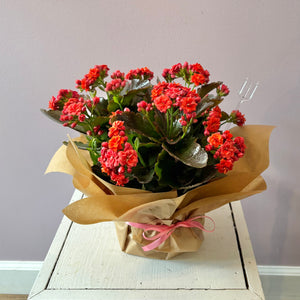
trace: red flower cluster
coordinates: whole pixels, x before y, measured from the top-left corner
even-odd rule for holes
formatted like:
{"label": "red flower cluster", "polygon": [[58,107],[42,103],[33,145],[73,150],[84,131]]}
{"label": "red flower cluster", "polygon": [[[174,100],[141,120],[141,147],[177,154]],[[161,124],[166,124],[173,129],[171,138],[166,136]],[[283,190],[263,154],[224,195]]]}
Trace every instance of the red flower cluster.
{"label": "red flower cluster", "polygon": [[102,143],[101,155],[98,159],[102,166],[102,171],[110,176],[111,180],[116,182],[116,184],[120,186],[124,186],[130,180],[125,176],[126,172],[131,173],[133,167],[137,165],[138,161],[138,157],[137,153],[127,141],[128,139],[125,135],[125,127],[123,121],[115,121],[109,131],[108,135],[111,139],[107,142]]}
{"label": "red flower cluster", "polygon": [[83,90],[90,91],[90,87],[99,79],[97,78],[103,78],[107,77],[109,69],[107,66],[108,65],[96,65],[94,68],[90,69],[89,73],[85,75],[83,79],[81,80],[76,80],[77,88],[81,88]]}
{"label": "red flower cluster", "polygon": [[123,80],[124,80],[125,76],[125,73],[121,72],[120,70],[116,70],[111,76],[112,79],[116,79],[119,78]]}
{"label": "red flower cluster", "polygon": [[153,107],[152,103],[147,103],[147,102],[143,100],[144,101],[141,101],[137,103],[137,108],[139,109],[137,109],[139,112],[144,110],[144,111],[148,112],[153,109]]}
{"label": "red flower cluster", "polygon": [[150,80],[153,79],[154,73],[151,71],[146,67],[138,69],[132,70],[131,70],[127,73],[125,77],[127,80],[138,79]]}
{"label": "red flower cluster", "polygon": [[65,122],[66,121],[67,122],[62,125],[67,126],[71,124],[71,127],[74,128],[77,124],[79,122],[84,122],[85,118],[86,106],[84,106],[88,103],[82,98],[70,98],[64,105],[62,112],[62,115],[60,116],[60,120]]}
{"label": "red flower cluster", "polygon": [[208,70],[204,70],[204,69],[199,63],[195,63],[197,64],[190,65],[190,69],[193,73],[193,75],[191,77],[191,82],[192,82],[197,86],[209,82],[209,78],[210,74]]}
{"label": "red flower cluster", "polygon": [[69,89],[61,89],[58,94],[56,98],[53,95],[49,103],[49,104],[48,108],[51,110],[58,110],[62,109],[63,106],[66,101],[71,98],[78,98],[80,97],[78,93]]}
{"label": "red flower cluster", "polygon": [[163,71],[162,75],[166,80],[171,79],[175,79],[176,77],[180,77],[180,73],[182,73],[182,70],[189,71],[189,65],[186,61],[183,65],[180,63],[178,63],[172,66],[170,69],[166,68]]}
{"label": "red flower cluster", "polygon": [[127,81],[120,78],[116,78],[111,81],[112,82],[107,83],[105,90],[105,91],[110,92],[120,92],[125,86]]}
{"label": "red flower cluster", "polygon": [[224,84],[222,84],[220,88],[219,86],[217,89],[217,93],[221,96],[227,96],[229,93],[230,92],[228,87]]}
{"label": "red flower cluster", "polygon": [[208,115],[207,120],[203,122],[203,125],[206,127],[204,131],[204,135],[208,136],[210,134],[218,131],[220,127],[220,120],[222,116],[222,113],[220,108],[218,107],[220,106],[216,106],[210,111]]}
{"label": "red flower cluster", "polygon": [[231,118],[233,123],[239,125],[237,126],[242,126],[244,125],[246,120],[243,114],[238,110],[233,110],[230,115]]}
{"label": "red flower cluster", "polygon": [[156,85],[152,90],[151,96],[155,106],[161,112],[165,113],[169,108],[173,107],[178,108],[184,114],[181,118],[180,121],[183,126],[186,126],[187,122],[196,117],[196,111],[197,105],[201,99],[197,93],[189,88],[185,87],[180,84],[176,83],[171,83],[161,82]]}
{"label": "red flower cluster", "polygon": [[180,63],[174,65],[169,69],[164,69],[162,75],[167,81],[171,81],[177,77],[182,77],[186,80],[189,80],[197,86],[203,84],[208,83],[209,81],[209,77],[210,73],[202,67],[199,63],[193,64],[188,64],[186,61],[183,65]]}
{"label": "red flower cluster", "polygon": [[215,165],[218,171],[225,174],[229,171],[232,170],[233,164],[236,161],[244,155],[245,149],[244,138],[240,137],[235,137],[237,138],[232,139],[232,135],[229,131],[225,131],[222,135],[218,132],[211,135],[207,140],[209,144],[205,146],[205,151],[214,151],[214,159],[220,159],[219,163]]}

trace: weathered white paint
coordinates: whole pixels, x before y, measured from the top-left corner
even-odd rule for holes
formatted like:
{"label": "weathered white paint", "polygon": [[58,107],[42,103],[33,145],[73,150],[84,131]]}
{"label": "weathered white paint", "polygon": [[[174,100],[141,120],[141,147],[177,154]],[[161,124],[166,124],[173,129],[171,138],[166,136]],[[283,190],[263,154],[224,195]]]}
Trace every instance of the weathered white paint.
{"label": "weathered white paint", "polygon": [[[257,267],[262,283],[263,289],[266,299],[279,300],[293,300],[300,295],[300,266],[266,266],[258,265]],[[43,264],[43,261],[0,261],[0,294],[29,294],[35,280]]]}
{"label": "weathered white paint", "polygon": [[[51,273],[54,268],[56,264],[65,241],[72,222],[64,216],[60,225],[53,241],[44,262],[41,270],[38,275],[31,291],[30,296],[32,297],[37,294],[46,289]],[[75,190],[70,202],[73,202],[82,198],[83,194],[79,191]]]}
{"label": "weathered white paint", "polygon": [[[205,234],[205,240],[198,253],[187,253],[168,261],[156,260],[128,255],[120,251],[112,223],[85,225],[71,224],[64,220],[60,227],[38,278],[30,294],[30,299],[178,299],[185,296],[195,300],[202,296],[206,299],[264,299],[263,294],[249,237],[240,204],[238,203],[233,206],[233,213],[236,224],[241,250],[239,250],[231,212],[229,204],[208,214],[216,221],[216,232]],[[242,261],[246,262],[244,272]]]}

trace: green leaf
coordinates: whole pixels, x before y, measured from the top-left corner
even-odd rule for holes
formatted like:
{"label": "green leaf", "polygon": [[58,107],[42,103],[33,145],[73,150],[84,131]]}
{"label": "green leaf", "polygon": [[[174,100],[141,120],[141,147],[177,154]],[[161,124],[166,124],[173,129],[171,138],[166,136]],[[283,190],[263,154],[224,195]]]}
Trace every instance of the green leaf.
{"label": "green leaf", "polygon": [[153,167],[157,160],[158,155],[161,151],[162,149],[160,144],[152,143],[140,143],[138,150],[139,155],[141,156],[145,165],[149,167]]}
{"label": "green leaf", "polygon": [[112,99],[108,101],[108,104],[107,109],[109,113],[113,112],[119,109],[120,108],[118,104],[114,102],[114,100]]}
{"label": "green leaf", "polygon": [[181,140],[181,141],[174,145],[163,144],[163,149],[165,149],[169,154],[170,155],[176,159],[180,160],[183,163],[189,166],[196,168],[202,168],[206,166],[207,165],[208,155],[204,149],[192,138],[186,138]]}
{"label": "green leaf", "polygon": [[147,137],[152,140],[156,141],[160,139],[161,137],[153,127],[147,118],[143,115],[139,113],[129,112],[123,112],[123,113],[114,117],[112,121],[116,120],[115,119],[123,121],[128,130],[129,129]]}
{"label": "green leaf", "polygon": [[[65,122],[60,121],[61,111],[53,110],[48,110],[48,111],[44,109],[40,109],[41,112],[49,118],[54,121],[58,123],[62,124]],[[72,129],[73,129],[81,133],[87,134],[86,133],[86,131],[89,129],[86,129],[82,126],[77,124],[74,129],[73,127]],[[71,128],[70,126],[67,127]]]}
{"label": "green leaf", "polygon": [[137,93],[138,91],[145,90],[151,87],[152,86],[149,80],[146,80],[132,79],[130,83],[128,81],[127,83],[123,90],[120,92],[120,96],[124,96],[129,94],[132,93]]}
{"label": "green leaf", "polygon": [[200,102],[197,106],[196,113],[197,113],[197,117],[201,117],[200,116],[206,109],[214,107],[220,104],[223,100],[224,99],[219,96],[216,96],[208,95],[203,98],[202,98]]}
{"label": "green leaf", "polygon": [[[83,142],[73,141],[76,145],[78,148],[78,149],[85,150],[89,150],[90,148],[89,144],[81,143]],[[67,146],[68,144],[68,142],[64,141],[63,144]],[[100,147],[95,149],[99,150],[97,151],[100,151]]]}
{"label": "green leaf", "polygon": [[[190,190],[206,183],[207,183],[213,179],[224,177],[223,174],[219,173],[215,168],[214,166],[206,166],[205,168],[199,169],[195,172],[193,180],[189,185],[182,186],[177,189],[180,190],[184,190],[184,193]],[[221,176],[218,175],[221,174]]]}
{"label": "green leaf", "polygon": [[173,187],[176,185],[174,181],[174,175],[177,174],[171,171],[173,171],[175,167],[175,163],[174,159],[171,159],[171,158],[165,150],[163,150],[159,153],[158,157],[157,162],[155,165],[154,169],[156,176],[157,174],[159,184],[163,186],[169,185]]}
{"label": "green leaf", "polygon": [[100,99],[99,103],[95,106],[95,110],[98,115],[103,116],[107,116],[109,114],[108,111],[108,100],[102,97],[100,97]]}
{"label": "green leaf", "polygon": [[139,140],[139,139],[140,138],[136,137],[134,143],[134,148],[137,152],[139,148],[140,143]]}
{"label": "green leaf", "polygon": [[168,133],[167,120],[167,114],[165,113],[160,112],[159,110],[155,109],[154,112],[155,110],[154,116],[155,122],[159,128],[161,133],[165,137],[167,142],[170,144],[176,144],[181,138],[182,130],[182,126],[179,121],[179,120],[174,118],[174,120],[171,128]]}
{"label": "green leaf", "polygon": [[204,97],[210,92],[221,85],[223,83],[220,81],[216,82],[214,82],[204,85],[203,85],[199,88],[197,90],[198,95],[202,98]]}
{"label": "green leaf", "polygon": [[222,111],[221,121],[224,121],[230,118],[230,117],[226,112]]}
{"label": "green leaf", "polygon": [[154,174],[154,170],[153,168],[149,169],[144,167],[140,165],[137,166],[133,168],[132,169],[132,173],[133,177],[137,179],[139,183],[144,184],[149,183],[152,179]]}
{"label": "green leaf", "polygon": [[156,174],[158,178],[158,182],[162,187],[167,185],[173,188],[177,189],[183,186],[187,186],[192,183],[195,177],[195,173],[200,169],[193,168],[186,165],[170,156],[166,150],[162,150],[158,157],[158,159],[154,169]]}
{"label": "green leaf", "polygon": [[107,116],[99,116],[97,117],[93,120],[93,124],[94,126],[98,126],[103,127],[103,125],[108,124],[109,120],[109,117]]}

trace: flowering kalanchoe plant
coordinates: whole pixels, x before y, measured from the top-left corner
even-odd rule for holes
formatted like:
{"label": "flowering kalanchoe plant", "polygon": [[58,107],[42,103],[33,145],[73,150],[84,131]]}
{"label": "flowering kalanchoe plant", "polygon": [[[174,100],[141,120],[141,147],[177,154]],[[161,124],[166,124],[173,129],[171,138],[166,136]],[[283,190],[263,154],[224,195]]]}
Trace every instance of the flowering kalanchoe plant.
{"label": "flowering kalanchoe plant", "polygon": [[[244,116],[238,110],[228,114],[221,110],[219,105],[229,93],[228,87],[221,82],[209,82],[210,73],[199,64],[188,64],[186,61],[183,65],[179,63],[168,69],[164,69],[162,75],[165,81],[152,85],[153,73],[147,68],[131,70],[126,74],[118,70],[112,73],[111,80],[107,80],[109,68],[105,65],[98,65],[93,68],[80,80],[75,81],[80,92],[69,90],[60,90],[57,97],[52,97],[49,103],[49,111],[41,110],[48,116],[86,135],[87,143],[77,142],[78,147],[89,151],[93,164],[93,172],[102,178],[118,185],[145,189],[155,192],[176,189],[183,192],[222,176],[232,169],[233,163],[243,156],[245,149],[243,137],[234,137],[228,130],[222,131],[221,126],[228,122],[243,126],[245,122]],[[96,95],[100,91],[107,96]]]}

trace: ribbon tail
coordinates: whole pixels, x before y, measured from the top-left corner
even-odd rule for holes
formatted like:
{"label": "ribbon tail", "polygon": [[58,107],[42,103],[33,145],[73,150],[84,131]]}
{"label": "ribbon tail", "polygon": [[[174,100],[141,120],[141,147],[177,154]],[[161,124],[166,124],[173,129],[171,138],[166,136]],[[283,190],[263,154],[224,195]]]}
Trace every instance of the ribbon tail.
{"label": "ribbon tail", "polygon": [[160,237],[158,239],[151,243],[141,248],[146,252],[152,250],[156,248],[160,245],[166,240],[168,239],[168,238],[171,234],[172,233],[168,234],[167,234]]}

